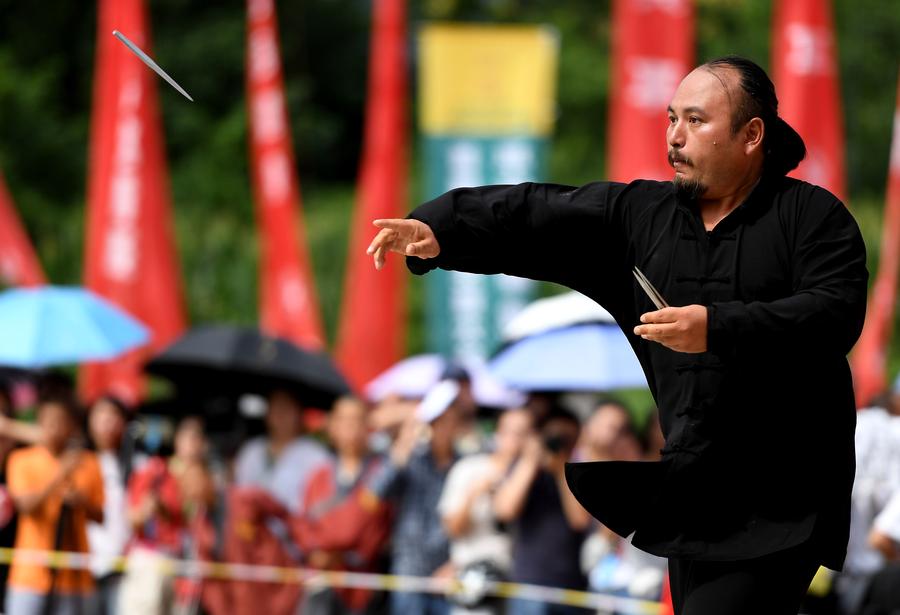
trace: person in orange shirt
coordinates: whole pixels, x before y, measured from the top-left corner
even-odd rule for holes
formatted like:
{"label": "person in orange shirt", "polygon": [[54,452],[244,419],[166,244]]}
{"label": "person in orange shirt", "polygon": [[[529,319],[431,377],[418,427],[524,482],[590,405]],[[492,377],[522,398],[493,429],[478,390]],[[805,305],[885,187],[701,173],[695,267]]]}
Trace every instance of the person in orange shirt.
{"label": "person in orange shirt", "polygon": [[[103,522],[103,484],[99,464],[94,454],[83,450],[78,441],[78,406],[71,392],[58,390],[42,396],[38,403],[37,420],[43,434],[39,444],[11,452],[7,467],[8,488],[19,516],[15,545],[15,549],[48,550],[53,549],[88,553],[86,521]],[[14,562],[10,570],[5,612],[10,615],[67,615],[80,613],[83,600],[93,591],[93,582],[89,570],[61,570],[54,572],[43,566]]]}

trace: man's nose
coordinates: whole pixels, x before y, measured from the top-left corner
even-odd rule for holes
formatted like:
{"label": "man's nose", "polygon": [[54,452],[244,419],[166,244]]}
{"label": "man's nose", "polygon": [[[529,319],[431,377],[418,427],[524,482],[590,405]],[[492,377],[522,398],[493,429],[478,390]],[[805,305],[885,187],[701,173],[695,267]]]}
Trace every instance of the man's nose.
{"label": "man's nose", "polygon": [[681,122],[677,121],[670,124],[667,131],[667,140],[670,147],[676,148],[680,148],[684,146],[685,131]]}

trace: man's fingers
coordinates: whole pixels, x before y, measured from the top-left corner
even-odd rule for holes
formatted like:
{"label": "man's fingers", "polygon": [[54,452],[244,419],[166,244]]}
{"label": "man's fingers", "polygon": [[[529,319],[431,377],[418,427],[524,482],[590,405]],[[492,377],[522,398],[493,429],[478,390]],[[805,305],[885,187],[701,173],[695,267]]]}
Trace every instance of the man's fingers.
{"label": "man's fingers", "polygon": [[640,323],[650,323],[657,322],[659,311],[649,312],[645,313],[640,316]]}
{"label": "man's fingers", "polygon": [[639,320],[643,323],[663,323],[674,322],[677,318],[677,308],[670,307],[643,314]]}
{"label": "man's fingers", "polygon": [[367,254],[374,256],[376,268],[381,269],[388,251],[421,258],[434,258],[439,254],[440,248],[431,230],[424,223],[410,219],[377,219],[372,223],[381,229],[372,241],[367,249]]}
{"label": "man's fingers", "polygon": [[407,245],[405,254],[413,256],[429,257],[430,248],[433,244],[430,238]]}
{"label": "man's fingers", "polygon": [[395,232],[390,229],[382,229],[375,236],[367,249],[367,254],[371,255],[375,253],[378,248],[384,245],[393,234]]}
{"label": "man's fingers", "polygon": [[667,339],[677,332],[678,323],[664,323],[660,324],[638,325],[634,330],[635,335],[639,335],[645,339],[656,341]]}
{"label": "man's fingers", "polygon": [[402,219],[377,219],[373,221],[373,225],[379,228],[398,231],[412,224],[412,220]]}

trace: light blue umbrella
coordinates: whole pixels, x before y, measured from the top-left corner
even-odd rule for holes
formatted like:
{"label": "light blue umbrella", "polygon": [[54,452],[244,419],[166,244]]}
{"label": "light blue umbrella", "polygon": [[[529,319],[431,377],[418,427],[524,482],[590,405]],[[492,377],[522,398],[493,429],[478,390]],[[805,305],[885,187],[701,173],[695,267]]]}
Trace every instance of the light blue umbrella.
{"label": "light blue umbrella", "polygon": [[84,288],[43,286],[35,288],[15,288],[0,293],[0,365],[28,368],[35,368],[93,360],[107,360],[147,343],[150,337],[148,328],[120,309]]}
{"label": "light blue umbrella", "polygon": [[614,324],[594,323],[556,329],[524,338],[503,349],[490,363],[490,369],[498,378],[517,389],[527,391],[603,391],[617,389],[646,387],[647,383],[637,358],[621,330]]}

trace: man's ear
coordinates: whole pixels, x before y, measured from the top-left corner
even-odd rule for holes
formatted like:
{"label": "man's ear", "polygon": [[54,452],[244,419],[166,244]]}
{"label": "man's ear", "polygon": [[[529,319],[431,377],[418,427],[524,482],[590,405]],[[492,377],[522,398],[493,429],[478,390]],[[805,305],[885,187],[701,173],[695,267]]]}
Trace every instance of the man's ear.
{"label": "man's ear", "polygon": [[765,125],[761,118],[754,116],[746,125],[744,129],[744,138],[745,150],[748,154],[759,148],[761,148],[765,134]]}

